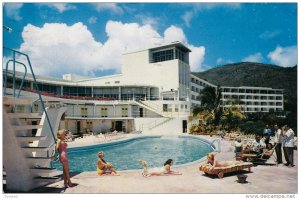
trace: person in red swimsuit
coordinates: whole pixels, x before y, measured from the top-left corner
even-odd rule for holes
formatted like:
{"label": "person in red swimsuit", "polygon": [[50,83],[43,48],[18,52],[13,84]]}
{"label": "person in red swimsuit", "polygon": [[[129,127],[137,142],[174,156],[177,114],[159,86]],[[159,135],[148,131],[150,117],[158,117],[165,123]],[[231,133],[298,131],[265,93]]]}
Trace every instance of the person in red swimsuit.
{"label": "person in red swimsuit", "polygon": [[74,186],[71,181],[70,179],[69,170],[68,159],[68,155],[66,150],[67,146],[67,144],[65,141],[65,136],[67,132],[66,130],[59,130],[57,133],[57,139],[56,148],[51,158],[52,159],[53,159],[55,155],[55,151],[58,150],[59,154],[59,160],[61,163],[63,167],[63,172],[64,186],[67,187],[72,187]]}

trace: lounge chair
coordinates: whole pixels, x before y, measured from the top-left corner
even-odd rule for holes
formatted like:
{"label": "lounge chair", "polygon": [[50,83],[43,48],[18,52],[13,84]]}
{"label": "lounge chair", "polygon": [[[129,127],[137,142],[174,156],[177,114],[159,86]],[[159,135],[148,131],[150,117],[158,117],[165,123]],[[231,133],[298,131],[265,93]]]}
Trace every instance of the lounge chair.
{"label": "lounge chair", "polygon": [[246,162],[261,163],[265,163],[273,154],[275,150],[276,144],[270,149],[265,151],[265,152],[258,154],[249,153],[245,153],[241,154],[241,156],[242,160]]}
{"label": "lounge chair", "polygon": [[211,174],[218,175],[219,178],[223,178],[225,173],[227,173],[241,170],[246,169],[250,172],[253,165],[252,163],[244,162],[242,162],[242,163],[229,166],[225,167],[219,167],[211,168],[213,167],[209,164],[200,165],[199,170],[204,172],[206,174]]}

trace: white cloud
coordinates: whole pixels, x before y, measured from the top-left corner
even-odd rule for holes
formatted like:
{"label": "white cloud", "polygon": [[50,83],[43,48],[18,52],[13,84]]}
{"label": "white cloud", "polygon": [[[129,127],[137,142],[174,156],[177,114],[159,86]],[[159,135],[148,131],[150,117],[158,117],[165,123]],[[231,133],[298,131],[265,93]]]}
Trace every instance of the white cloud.
{"label": "white cloud", "polygon": [[187,4],[181,4],[188,7],[190,8],[190,9],[184,13],[181,17],[187,27],[190,27],[190,21],[191,21],[193,17],[197,16],[198,13],[205,10],[211,10],[217,8],[237,9],[238,9],[242,8],[240,3],[189,3]]}
{"label": "white cloud", "polygon": [[103,43],[96,41],[87,27],[80,22],[68,27],[66,24],[52,23],[47,23],[42,27],[37,27],[30,24],[24,28],[22,35],[24,41],[19,50],[29,55],[36,74],[51,76],[60,76],[66,73],[73,73],[83,75],[90,75],[105,70],[113,70],[118,73],[121,72],[122,58],[122,54],[147,48],[165,44],[175,41],[181,41],[191,49],[190,58],[191,71],[200,71],[203,69],[202,65],[205,54],[205,47],[201,46],[198,47],[188,44],[186,37],[181,28],[175,26],[171,26],[164,31],[164,35],[160,35],[151,25],[140,25],[136,23],[125,23],[114,21],[108,21],[105,29],[108,39]]}
{"label": "white cloud", "polygon": [[20,9],[22,8],[23,4],[24,3],[5,3],[4,6],[4,8],[6,12],[6,16],[17,21],[21,20],[23,18],[20,15]]}
{"label": "white cloud", "polygon": [[271,61],[273,63],[280,66],[288,67],[295,66],[297,63],[297,46],[291,46],[285,47],[277,46],[276,49],[268,54],[268,57]]}
{"label": "white cloud", "polygon": [[107,10],[111,11],[115,13],[121,14],[123,13],[123,9],[119,6],[118,7],[117,3],[95,3],[93,4],[92,4],[98,12],[101,11]]}
{"label": "white cloud", "polygon": [[263,57],[261,53],[258,53],[250,55],[246,57],[241,61],[248,62],[254,62],[261,63],[263,61]]}
{"label": "white cloud", "polygon": [[216,62],[217,65],[230,64],[235,62],[230,59],[226,59],[219,57]]}
{"label": "white cloud", "polygon": [[182,29],[173,25],[171,26],[165,30],[164,35],[164,43],[170,43],[176,41],[178,41],[186,44],[187,42],[186,36],[185,35]]}
{"label": "white cloud", "polygon": [[186,26],[189,27],[190,27],[190,22],[193,17],[193,15],[194,15],[192,11],[189,11],[187,12],[183,15],[181,17],[184,21]]}
{"label": "white cloud", "polygon": [[217,64],[218,65],[222,63],[223,63],[223,58],[219,57],[221,58],[218,58],[216,62]]}
{"label": "white cloud", "polygon": [[147,25],[147,24],[152,26],[156,26],[160,23],[160,19],[157,17],[150,16],[144,15],[137,15],[134,17],[142,22],[142,24]]}
{"label": "white cloud", "polygon": [[264,39],[270,39],[275,37],[281,33],[281,31],[277,30],[275,31],[265,31],[259,35],[259,38]]}
{"label": "white cloud", "polygon": [[89,18],[88,21],[89,24],[93,24],[97,23],[97,17],[92,16],[92,17]]}
{"label": "white cloud", "polygon": [[56,10],[60,13],[62,13],[68,10],[73,10],[77,8],[73,5],[66,3],[44,3],[40,5],[43,6],[48,6],[48,7]]}

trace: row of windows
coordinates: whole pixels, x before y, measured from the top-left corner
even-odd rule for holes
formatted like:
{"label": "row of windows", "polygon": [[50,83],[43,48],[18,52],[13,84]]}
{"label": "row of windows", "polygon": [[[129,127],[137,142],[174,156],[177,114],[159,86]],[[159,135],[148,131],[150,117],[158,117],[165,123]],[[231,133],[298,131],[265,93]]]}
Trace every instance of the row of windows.
{"label": "row of windows", "polygon": [[247,99],[262,100],[282,100],[282,96],[256,96],[246,95],[248,96],[243,95],[237,96],[239,95],[224,95],[223,98],[226,99]]}
{"label": "row of windows", "polygon": [[272,110],[278,112],[283,111],[283,109],[281,108],[271,109],[273,108],[267,109],[269,108],[241,108],[241,111],[254,112],[267,112]]}
{"label": "row of windows", "polygon": [[265,94],[283,94],[283,91],[277,90],[265,90],[249,89],[245,89],[229,88],[221,88],[221,91],[224,92],[239,93],[252,93],[256,94],[254,93]]}
{"label": "row of windows", "polygon": [[155,51],[152,55],[152,58],[154,63],[159,62],[170,60],[173,60],[174,58],[174,56],[173,49],[169,49],[171,50],[167,50],[156,52]]}
{"label": "row of windows", "polygon": [[[242,103],[238,103],[241,105],[245,104],[248,105],[264,106],[276,106],[274,105],[278,106],[282,106],[282,102],[275,102],[277,103],[273,102],[246,102]],[[235,104],[231,101],[227,101],[223,102],[223,105],[230,105]]]}
{"label": "row of windows", "polygon": [[[81,117],[88,117],[88,109],[86,107],[82,107],[81,110]],[[108,117],[108,108],[101,108],[100,113],[101,111],[101,117]],[[122,113],[122,117],[128,117],[128,108],[123,108],[121,109]]]}
{"label": "row of windows", "polygon": [[204,87],[206,86],[210,86],[209,85],[199,80],[192,77],[191,80],[191,82]]}
{"label": "row of windows", "polygon": [[201,92],[202,89],[201,89],[197,87],[191,86],[191,90],[198,93]]}
{"label": "row of windows", "polygon": [[177,49],[175,51],[176,55],[176,59],[178,59],[184,62],[186,62],[185,58],[184,53]]}

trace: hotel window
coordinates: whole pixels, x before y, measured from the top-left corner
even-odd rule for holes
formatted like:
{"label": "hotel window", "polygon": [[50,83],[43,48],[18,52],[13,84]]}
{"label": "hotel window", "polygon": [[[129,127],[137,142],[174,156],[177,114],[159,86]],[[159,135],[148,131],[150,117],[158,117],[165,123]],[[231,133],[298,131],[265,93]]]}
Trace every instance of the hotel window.
{"label": "hotel window", "polygon": [[81,117],[87,117],[87,108],[81,108]]}
{"label": "hotel window", "polygon": [[282,97],[281,96],[277,96],[276,99],[277,100],[282,100]]}
{"label": "hotel window", "polygon": [[183,110],[184,109],[184,105],[182,103],[181,105],[181,110]]}
{"label": "hotel window", "polygon": [[283,104],[281,102],[277,102],[276,105],[277,106],[281,106]]}
{"label": "hotel window", "polygon": [[128,117],[128,108],[122,108],[122,117]]}
{"label": "hotel window", "polygon": [[271,90],[270,91],[269,89],[268,94],[275,94],[275,91]]}
{"label": "hotel window", "polygon": [[90,130],[94,129],[93,128],[93,122],[91,121],[87,121],[86,124],[86,128]]}
{"label": "hotel window", "polygon": [[170,104],[168,106],[168,112],[172,112],[172,106],[174,105]]}
{"label": "hotel window", "polygon": [[17,105],[16,107],[17,111],[15,112],[24,113],[25,111],[25,106],[23,105]]}
{"label": "hotel window", "polygon": [[[179,111],[178,106],[178,104],[176,104],[175,107],[175,112],[178,112]],[[194,103],[193,106],[195,105]]]}
{"label": "hotel window", "polygon": [[168,104],[163,104],[163,112],[167,112],[168,110]]}
{"label": "hotel window", "polygon": [[152,55],[153,57],[153,61],[154,63],[159,62],[170,60],[173,60],[174,58],[174,56],[173,49],[169,49],[171,50],[167,50],[156,52],[155,51]]}
{"label": "hotel window", "polygon": [[108,114],[106,113],[108,112],[107,109],[108,108],[101,108],[101,117],[107,117]]}
{"label": "hotel window", "polygon": [[38,112],[39,110],[39,105],[38,104],[34,104],[34,112]]}
{"label": "hotel window", "polygon": [[192,91],[195,91],[195,87],[193,85],[191,88]]}
{"label": "hotel window", "polygon": [[119,81],[115,81],[116,84],[119,84],[121,82]]}
{"label": "hotel window", "polygon": [[110,84],[110,82],[105,82],[105,84]]}

